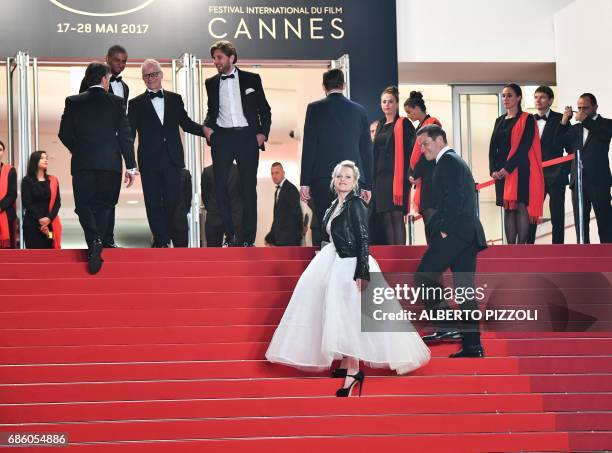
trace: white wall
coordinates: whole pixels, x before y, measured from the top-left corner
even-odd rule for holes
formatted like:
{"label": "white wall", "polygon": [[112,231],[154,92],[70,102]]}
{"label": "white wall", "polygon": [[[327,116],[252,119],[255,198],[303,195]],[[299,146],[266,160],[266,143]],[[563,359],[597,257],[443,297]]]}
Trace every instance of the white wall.
{"label": "white wall", "polygon": [[[555,48],[553,18],[555,13],[574,1],[569,0],[487,0],[397,0],[398,62],[555,62]],[[574,30],[584,30],[585,24],[578,27],[577,21]]]}
{"label": "white wall", "polygon": [[592,92],[597,98],[599,106],[598,112],[607,117],[612,117],[612,45],[612,0],[577,0],[557,13],[554,18],[556,49],[556,61],[558,96],[558,106],[575,105],[579,95],[585,92]]}

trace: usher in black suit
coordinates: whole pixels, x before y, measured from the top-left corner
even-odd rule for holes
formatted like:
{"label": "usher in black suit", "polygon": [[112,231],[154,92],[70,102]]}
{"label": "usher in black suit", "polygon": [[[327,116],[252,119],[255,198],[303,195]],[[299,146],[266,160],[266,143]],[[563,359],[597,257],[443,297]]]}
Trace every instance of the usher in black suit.
{"label": "usher in black suit", "polygon": [[[423,284],[427,287],[437,287],[440,276],[449,267],[453,273],[455,287],[473,288],[477,253],[487,247],[483,229],[477,215],[476,193],[474,180],[467,164],[453,150],[448,149],[440,158],[435,167],[433,175],[433,197],[435,212],[427,224],[428,247],[419,264],[415,278],[417,285]],[[465,323],[462,342],[464,351],[475,352],[481,348],[478,323]],[[438,300],[423,300],[427,309],[449,309],[448,305],[444,299]],[[459,306],[463,310],[471,311],[479,309],[474,298],[467,300]],[[442,237],[441,232],[447,233],[446,238]],[[440,324],[443,331],[445,326]]]}
{"label": "usher in black suit", "polygon": [[300,182],[300,186],[309,186],[314,204],[314,213],[321,225],[325,213],[331,204],[333,197],[330,187],[332,171],[337,164],[344,160],[353,160],[362,174],[359,182],[362,189],[371,190],[373,179],[373,154],[368,121],[364,107],[346,98],[342,93],[332,92],[323,99],[309,104],[307,109],[304,127]]}
{"label": "usher in black suit", "polygon": [[[271,125],[271,110],[265,96],[260,75],[235,68],[234,72],[229,76],[218,74],[205,81],[208,100],[208,108],[205,125],[214,131],[210,138],[211,153],[215,177],[216,196],[223,222],[227,241],[234,239],[237,231],[232,218],[232,208],[227,189],[227,183],[231,167],[235,159],[238,168],[240,191],[243,206],[242,225],[243,240],[246,246],[255,243],[257,224],[257,172],[259,160],[259,148],[256,135],[261,134],[268,138]],[[226,123],[222,128],[218,123],[220,116],[220,98],[222,85],[233,87],[237,78],[240,100],[234,99],[236,109],[241,109],[247,123],[240,126],[232,126]],[[229,112],[224,112],[224,116],[232,118],[231,125],[234,118]],[[228,98],[228,106],[232,102]]]}
{"label": "usher in black suit", "polygon": [[[281,246],[298,246],[302,244],[303,222],[303,217],[300,202],[300,197],[299,192],[295,185],[286,179],[275,191],[275,197],[273,215],[273,221],[270,232],[266,236],[266,242],[272,245]],[[279,192],[277,197],[276,192]]]}
{"label": "usher in black suit", "polygon": [[[551,214],[552,232],[552,244],[564,244],[565,218],[565,193],[568,182],[568,178],[570,162],[544,168],[545,194],[549,195],[549,205]],[[562,114],[554,111],[550,110],[545,123],[541,136],[542,162],[563,156],[564,152],[563,138],[569,127],[561,124]],[[528,243],[532,244],[535,243],[537,225],[533,224],[530,227]]]}
{"label": "usher in black suit", "polygon": [[[612,120],[598,115],[596,119],[588,118],[581,123],[573,125],[568,131],[566,137],[567,152],[575,153],[576,149],[582,149],[583,171],[583,197],[585,242],[589,243],[589,229],[591,206],[595,212],[600,243],[612,243],[612,211],[610,190],[612,183],[608,154],[612,137]],[[572,190],[572,198],[577,238],[578,236],[578,196],[575,187],[576,169],[574,160],[572,164],[570,186]],[[585,142],[583,132],[585,129],[589,131]]]}
{"label": "usher in black suit", "polygon": [[[109,214],[109,224],[106,231],[104,238],[102,239],[103,245],[107,247],[115,245],[114,235],[115,219],[115,207],[113,207]],[[118,81],[122,86],[123,90],[123,94],[122,98],[124,102],[127,109],[129,94],[129,89],[128,85],[124,82],[120,75]],[[111,76],[111,82],[109,85],[109,93],[119,95],[113,92],[113,82],[115,81]],[[117,205],[118,197],[114,204]],[[120,191],[116,191],[118,196]]]}
{"label": "usher in black suit", "polygon": [[134,156],[133,141],[128,120],[126,116],[124,102],[118,97],[107,92],[101,87],[92,87],[83,93],[66,98],[65,107],[60,126],[59,138],[72,154],[71,163],[71,170],[75,203],[75,211],[83,228],[88,246],[96,239],[100,240],[104,237],[108,224],[108,217],[117,200],[121,182],[122,164],[122,156],[127,169],[136,168]]}
{"label": "usher in black suit", "polygon": [[186,132],[196,135],[203,136],[202,126],[196,123],[189,118],[180,95],[163,89],[164,120],[162,124],[155,110],[148,90],[129,102],[128,115],[132,129],[133,136],[138,133],[139,142],[137,151],[139,168],[142,178],[143,191],[148,221],[154,240],[153,245],[159,247],[166,246],[170,241],[170,225],[175,221],[174,214],[180,194],[181,180],[181,170],[184,166],[184,153],[180,135],[179,126]]}

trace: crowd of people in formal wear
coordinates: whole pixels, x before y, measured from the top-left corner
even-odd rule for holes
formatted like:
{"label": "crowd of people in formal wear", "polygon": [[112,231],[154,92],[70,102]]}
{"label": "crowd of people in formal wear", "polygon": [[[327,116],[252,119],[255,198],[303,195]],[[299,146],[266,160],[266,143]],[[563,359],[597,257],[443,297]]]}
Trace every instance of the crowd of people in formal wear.
{"label": "crowd of people in formal wear", "polygon": [[[191,176],[186,169],[180,130],[204,137],[211,148],[212,164],[202,173],[202,193],[206,213],[205,234],[207,246],[254,246],[257,221],[257,167],[271,129],[271,112],[259,75],[237,68],[238,52],[230,42],[218,41],[209,51],[218,73],[205,81],[209,108],[203,125],[190,120],[180,95],[162,89],[163,71],[157,60],[147,59],[141,66],[146,92],[129,100],[129,87],[121,76],[129,58],[126,49],[117,45],[108,50],[105,63],[92,63],[88,67],[78,95],[68,96],[58,135],[72,155],[71,168],[75,205],[91,256],[100,255],[103,248],[116,247],[114,236],[115,209],[120,193],[122,167],[127,168],[124,180],[130,185],[140,176],[153,247],[187,247],[187,216],[191,203]],[[285,178],[282,163],[276,161],[270,170],[275,187],[272,226],[265,238],[266,246],[304,245],[305,225],[299,199],[311,208],[312,245],[319,246],[324,235],[321,226],[325,211],[331,205],[330,175],[337,162],[352,160],[361,170],[361,195],[368,205],[371,245],[406,245],[406,214],[418,212],[425,226],[434,213],[432,176],[435,164],[425,158],[415,137],[421,127],[443,124],[428,112],[422,93],[413,90],[403,104],[406,116],[400,116],[400,95],[396,86],[385,87],[380,96],[381,118],[368,125],[365,109],[343,95],[344,77],[341,70],[329,70],[323,76],[324,99],[309,104],[305,117],[299,188]],[[496,204],[504,209],[505,238],[508,244],[534,243],[546,195],[549,199],[553,244],[564,243],[566,187],[570,184],[576,228],[579,228],[575,162],[543,166],[545,162],[582,149],[583,179],[582,197],[585,240],[588,244],[591,209],[595,211],[600,243],[612,242],[612,216],[608,152],[612,130],[612,121],[597,115],[597,99],[590,93],[581,94],[576,111],[567,106],[562,113],[551,111],[555,93],[547,86],[538,87],[533,98],[538,114],[531,115],[522,110],[522,90],[514,83],[503,88],[502,99],[506,112],[493,123],[489,154],[489,172],[495,183]],[[62,238],[50,240],[61,203],[57,179],[46,175],[46,153],[31,155],[44,170],[30,169],[22,182],[24,240],[27,248],[59,247]],[[17,182],[15,169],[3,163],[0,174],[0,247],[15,247]],[[41,210],[43,196],[48,202],[53,194],[53,205]],[[134,153],[134,139],[138,136],[138,150]]]}
{"label": "crowd of people in formal wear", "polygon": [[[426,344],[457,340],[463,346],[450,357],[485,357],[477,321],[432,322],[433,332],[421,338],[408,322],[401,331],[365,332],[361,329],[360,295],[372,273],[381,270],[369,251],[370,244],[406,245],[405,215],[413,209],[423,217],[428,246],[415,273],[415,284],[430,288],[440,287],[440,275],[450,267],[457,285],[473,288],[477,254],[488,246],[478,214],[475,182],[467,163],[449,147],[441,122],[429,113],[422,93],[413,91],[403,105],[407,118],[399,115],[400,95],[396,86],[385,87],[380,96],[381,118],[370,125],[364,107],[344,96],[345,82],[343,71],[335,68],[323,73],[324,98],[308,105],[304,127],[299,188],[287,179],[281,162],[272,163],[270,174],[275,187],[272,225],[264,240],[267,246],[302,246],[307,226],[300,203],[305,201],[312,211],[313,244],[323,247],[301,276],[266,353],[267,360],[313,372],[331,368],[333,360],[342,360],[331,376],[345,379],[336,396],[347,397],[357,385],[361,394],[365,376],[359,362],[404,374],[426,364],[431,354]],[[89,273],[96,274],[102,268],[102,249],[114,247],[114,218],[122,181],[130,187],[140,175],[153,248],[187,247],[187,216],[192,200],[191,175],[186,169],[180,130],[204,137],[211,148],[212,164],[202,171],[202,194],[207,216],[205,234],[208,246],[253,247],[257,233],[257,174],[260,150],[264,150],[271,129],[271,112],[259,75],[237,68],[238,52],[229,41],[218,41],[209,50],[218,74],[206,80],[208,111],[203,125],[190,120],[180,95],[162,88],[163,72],[158,61],[147,58],[141,66],[146,92],[128,100],[129,88],[121,76],[129,56],[123,46],[110,47],[106,63],[92,62],[87,68],[79,94],[67,97],[58,136],[71,154],[71,170],[75,207],[87,244]],[[565,191],[569,182],[577,225],[578,201],[582,200],[587,243],[591,207],[595,213],[601,243],[612,242],[611,178],[608,155],[612,133],[612,121],[599,116],[596,96],[586,92],[578,98],[577,111],[567,106],[562,114],[551,110],[555,93],[544,85],[535,90],[536,115],[522,111],[522,89],[514,83],[504,86],[502,96],[506,113],[495,120],[490,142],[489,171],[495,183],[496,204],[504,209],[506,241],[511,244],[534,243],[536,225],[541,222],[545,195],[549,197],[554,243],[564,243]],[[21,183],[23,238],[27,248],[61,248],[60,195],[58,179],[49,173],[46,151],[33,152]],[[0,163],[0,248],[15,248],[17,175],[12,165]],[[575,161],[547,167],[544,162],[582,150],[582,195],[577,195]],[[426,309],[451,310],[445,300],[422,300]],[[459,308],[469,314],[479,309],[474,299],[468,299]],[[6,149],[0,141],[0,162]]]}

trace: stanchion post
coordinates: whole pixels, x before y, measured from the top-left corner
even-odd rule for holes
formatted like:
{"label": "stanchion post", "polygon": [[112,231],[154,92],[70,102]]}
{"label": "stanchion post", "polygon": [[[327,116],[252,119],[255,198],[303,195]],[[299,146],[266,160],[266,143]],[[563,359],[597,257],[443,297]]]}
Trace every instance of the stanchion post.
{"label": "stanchion post", "polygon": [[578,231],[579,235],[578,240],[579,244],[585,244],[584,220],[583,191],[582,157],[581,149],[577,149],[575,154],[576,182],[576,186],[578,202]]}
{"label": "stanchion post", "polygon": [[480,192],[478,188],[478,183],[475,183],[476,201],[476,209],[477,217],[480,217]]}
{"label": "stanchion post", "polygon": [[415,240],[414,235],[415,235],[414,230],[414,225],[415,219],[413,214],[409,214],[408,217],[408,233],[409,245],[414,245]]}

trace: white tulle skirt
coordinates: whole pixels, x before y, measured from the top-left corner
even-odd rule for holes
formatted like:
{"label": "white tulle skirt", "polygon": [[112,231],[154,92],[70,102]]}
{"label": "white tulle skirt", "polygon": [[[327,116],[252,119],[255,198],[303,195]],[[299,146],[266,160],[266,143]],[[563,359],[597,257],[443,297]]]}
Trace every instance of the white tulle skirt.
{"label": "white tulle skirt", "polygon": [[[344,356],[356,358],[375,368],[389,368],[401,375],[425,365],[430,359],[430,352],[418,334],[407,321],[406,331],[396,332],[362,332],[360,293],[353,279],[356,265],[356,258],[340,258],[331,242],[318,253],[300,277],[286,310],[275,332],[266,354],[267,361],[288,365],[307,371],[322,371],[330,368],[333,361]],[[377,262],[370,256],[369,261],[370,272],[381,272]]]}

